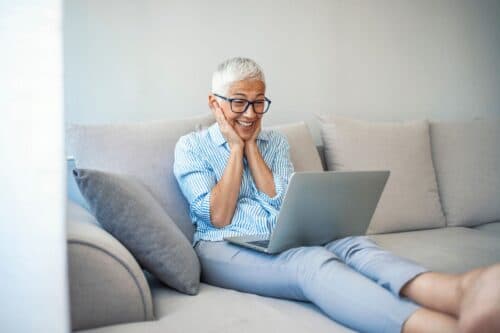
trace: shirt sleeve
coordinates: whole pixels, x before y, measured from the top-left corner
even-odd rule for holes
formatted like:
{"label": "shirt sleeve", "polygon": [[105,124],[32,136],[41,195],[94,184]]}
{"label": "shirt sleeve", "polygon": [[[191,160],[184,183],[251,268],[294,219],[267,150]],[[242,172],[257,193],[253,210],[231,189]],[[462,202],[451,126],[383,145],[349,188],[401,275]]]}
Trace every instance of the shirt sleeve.
{"label": "shirt sleeve", "polygon": [[273,150],[269,153],[273,156],[270,168],[272,172],[275,186],[276,195],[272,197],[261,191],[254,185],[257,195],[257,200],[264,202],[279,210],[281,206],[291,175],[294,171],[294,168],[289,155],[289,144],[286,138],[282,135],[276,132],[274,138],[267,144]]}
{"label": "shirt sleeve", "polygon": [[212,189],[216,183],[216,178],[212,168],[203,157],[199,147],[192,143],[192,139],[188,136],[183,136],[178,141],[175,148],[173,171],[180,188],[189,205],[190,213],[192,219],[210,225],[211,221],[210,216],[210,194]]}

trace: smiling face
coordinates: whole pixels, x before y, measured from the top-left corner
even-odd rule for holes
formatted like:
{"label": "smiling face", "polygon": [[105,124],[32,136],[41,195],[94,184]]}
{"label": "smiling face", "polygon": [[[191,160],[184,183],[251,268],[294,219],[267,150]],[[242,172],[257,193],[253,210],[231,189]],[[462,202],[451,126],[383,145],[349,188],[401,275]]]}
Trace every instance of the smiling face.
{"label": "smiling face", "polygon": [[[243,113],[236,113],[231,110],[230,102],[221,99],[217,99],[214,95],[209,95],[209,105],[212,109],[215,107],[220,107],[229,123],[232,125],[238,135],[245,141],[250,139],[257,129],[263,116],[262,114],[256,114],[252,106],[249,106],[247,110]],[[265,92],[265,83],[259,80],[244,80],[234,82],[229,88],[226,97],[231,98],[239,98],[251,101],[264,98]]]}

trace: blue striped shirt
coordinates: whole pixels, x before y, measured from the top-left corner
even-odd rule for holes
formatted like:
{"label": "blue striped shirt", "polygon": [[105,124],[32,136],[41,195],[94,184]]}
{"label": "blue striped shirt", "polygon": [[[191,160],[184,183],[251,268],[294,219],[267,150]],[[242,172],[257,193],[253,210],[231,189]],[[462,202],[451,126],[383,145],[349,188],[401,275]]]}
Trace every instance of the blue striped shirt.
{"label": "blue striped shirt", "polygon": [[276,220],[289,179],[293,171],[293,166],[289,157],[289,144],[283,135],[275,131],[268,131],[262,130],[257,137],[257,145],[265,162],[272,172],[275,185],[276,195],[272,198],[257,188],[252,177],[247,160],[243,157],[243,173],[237,205],[231,223],[225,227],[219,228],[212,225],[210,217],[210,192],[223,175],[230,155],[230,148],[219,128],[218,122],[206,129],[182,136],[177,143],[175,149],[174,174],[183,194],[189,203],[190,217],[196,229],[193,241],[193,247],[200,240],[219,241],[228,236],[265,234],[269,235],[276,224]]}

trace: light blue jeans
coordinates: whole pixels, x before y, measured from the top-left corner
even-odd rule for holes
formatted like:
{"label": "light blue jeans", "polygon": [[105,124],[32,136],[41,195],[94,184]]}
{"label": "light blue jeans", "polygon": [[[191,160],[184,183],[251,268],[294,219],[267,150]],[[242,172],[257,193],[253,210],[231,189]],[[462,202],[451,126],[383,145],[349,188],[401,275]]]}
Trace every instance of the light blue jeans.
{"label": "light blue jeans", "polygon": [[347,237],[321,246],[314,246],[293,248],[276,255],[269,255],[241,247],[222,241],[200,241],[194,246],[202,266],[202,281],[217,286],[265,296],[312,302],[334,320],[357,331],[366,332],[400,332],[404,323],[412,313],[418,309],[417,305],[399,296],[400,289],[409,281],[427,270],[417,264],[394,255],[380,248],[366,237]]}

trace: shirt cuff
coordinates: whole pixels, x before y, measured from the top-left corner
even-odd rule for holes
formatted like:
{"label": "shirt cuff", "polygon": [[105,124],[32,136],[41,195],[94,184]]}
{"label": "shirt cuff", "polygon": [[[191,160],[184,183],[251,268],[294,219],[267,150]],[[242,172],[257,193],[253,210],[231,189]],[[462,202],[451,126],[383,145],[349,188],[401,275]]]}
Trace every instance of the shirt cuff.
{"label": "shirt cuff", "polygon": [[253,185],[257,194],[257,198],[265,202],[278,209],[280,208],[282,201],[284,193],[286,189],[287,184],[286,180],[278,175],[273,175],[273,178],[275,187],[276,195],[272,197],[268,196],[267,194],[259,190],[253,182]]}

